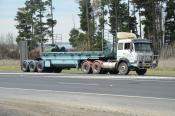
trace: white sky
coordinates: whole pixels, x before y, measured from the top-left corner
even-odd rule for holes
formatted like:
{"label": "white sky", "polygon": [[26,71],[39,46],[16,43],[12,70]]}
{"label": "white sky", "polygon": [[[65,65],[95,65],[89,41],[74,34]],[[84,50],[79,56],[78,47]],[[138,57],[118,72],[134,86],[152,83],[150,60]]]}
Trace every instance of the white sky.
{"label": "white sky", "polygon": [[[68,42],[69,37],[69,33],[72,28],[74,27],[74,23],[73,22],[75,21],[75,24],[76,28],[79,28],[79,15],[78,17],[79,11],[78,4],[74,2],[76,1],[74,0],[53,0],[53,4],[55,8],[54,13],[54,20],[55,18],[57,20],[57,24],[54,29],[56,34],[62,34],[63,40],[63,41]],[[17,36],[17,31],[15,27],[16,22],[14,20],[16,15],[17,9],[24,6],[24,4],[25,0],[0,0],[0,35],[6,35],[7,33],[11,33],[15,36]],[[73,20],[74,18],[74,21]]]}

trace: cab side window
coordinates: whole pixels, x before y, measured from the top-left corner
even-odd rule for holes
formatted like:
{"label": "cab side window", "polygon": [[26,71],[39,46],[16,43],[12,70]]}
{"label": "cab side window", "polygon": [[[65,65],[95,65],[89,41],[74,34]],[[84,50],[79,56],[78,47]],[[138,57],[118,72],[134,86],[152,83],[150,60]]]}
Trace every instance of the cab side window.
{"label": "cab side window", "polygon": [[123,50],[123,43],[119,43],[118,46],[118,50]]}
{"label": "cab side window", "polygon": [[128,43],[125,43],[125,45],[124,49],[126,50],[130,50],[130,45],[132,44]]}

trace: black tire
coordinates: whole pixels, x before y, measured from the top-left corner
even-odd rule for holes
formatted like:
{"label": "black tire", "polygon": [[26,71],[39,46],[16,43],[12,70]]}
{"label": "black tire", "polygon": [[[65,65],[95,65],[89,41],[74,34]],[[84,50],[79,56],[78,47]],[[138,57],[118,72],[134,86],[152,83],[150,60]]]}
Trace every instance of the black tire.
{"label": "black tire", "polygon": [[128,75],[129,71],[129,68],[127,63],[125,62],[121,62],[118,67],[119,74],[122,75]]}
{"label": "black tire", "polygon": [[86,61],[82,63],[81,68],[82,72],[86,74],[92,74],[92,70],[91,63],[90,61]]}
{"label": "black tire", "polygon": [[30,72],[36,72],[37,70],[37,62],[35,61],[31,61],[29,64],[29,68]]}
{"label": "black tire", "polygon": [[101,70],[103,70],[100,63],[98,62],[94,62],[92,65],[92,70],[93,74],[102,74],[103,71]]}
{"label": "black tire", "polygon": [[137,72],[136,73],[139,75],[145,75],[147,71],[147,69],[139,69],[135,71]]}
{"label": "black tire", "polygon": [[54,72],[57,73],[61,73],[62,72],[62,68],[54,68]]}
{"label": "black tire", "polygon": [[25,72],[29,72],[29,62],[25,61],[23,61],[22,66],[22,71]]}
{"label": "black tire", "polygon": [[38,62],[36,67],[38,72],[44,72],[45,68],[44,65],[44,61],[40,61]]}

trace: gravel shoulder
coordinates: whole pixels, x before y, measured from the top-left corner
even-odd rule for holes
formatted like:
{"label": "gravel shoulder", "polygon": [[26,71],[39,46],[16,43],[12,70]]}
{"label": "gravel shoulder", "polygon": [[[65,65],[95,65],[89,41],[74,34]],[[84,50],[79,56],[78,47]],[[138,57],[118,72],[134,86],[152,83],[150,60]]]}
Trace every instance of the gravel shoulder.
{"label": "gravel shoulder", "polygon": [[147,116],[175,116],[174,108],[175,106],[175,101],[160,100],[150,99],[132,98],[128,98],[113,96],[104,96],[92,95],[88,95],[69,93],[60,92],[46,91],[29,90],[11,89],[6,89],[0,88],[0,116],[92,116]]}
{"label": "gravel shoulder", "polygon": [[92,116],[128,116],[129,114],[122,113],[115,111],[111,111],[95,109],[92,108],[92,109],[82,107],[74,106],[75,107],[62,104],[56,103],[41,102],[26,100],[14,100],[7,99],[9,100],[0,100],[0,116]]}

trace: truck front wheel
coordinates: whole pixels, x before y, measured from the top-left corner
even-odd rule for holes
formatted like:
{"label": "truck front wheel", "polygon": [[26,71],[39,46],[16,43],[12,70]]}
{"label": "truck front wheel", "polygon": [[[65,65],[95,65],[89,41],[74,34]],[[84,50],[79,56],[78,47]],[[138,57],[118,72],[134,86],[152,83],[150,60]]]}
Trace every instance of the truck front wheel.
{"label": "truck front wheel", "polygon": [[87,74],[91,74],[92,73],[91,62],[89,61],[84,61],[81,66],[81,69],[83,73]]}
{"label": "truck front wheel", "polygon": [[136,70],[136,73],[139,75],[145,75],[145,74],[147,71],[147,69],[140,69]]}
{"label": "truck front wheel", "polygon": [[127,63],[125,62],[121,62],[118,67],[119,74],[122,75],[128,75],[129,71],[129,68]]}

